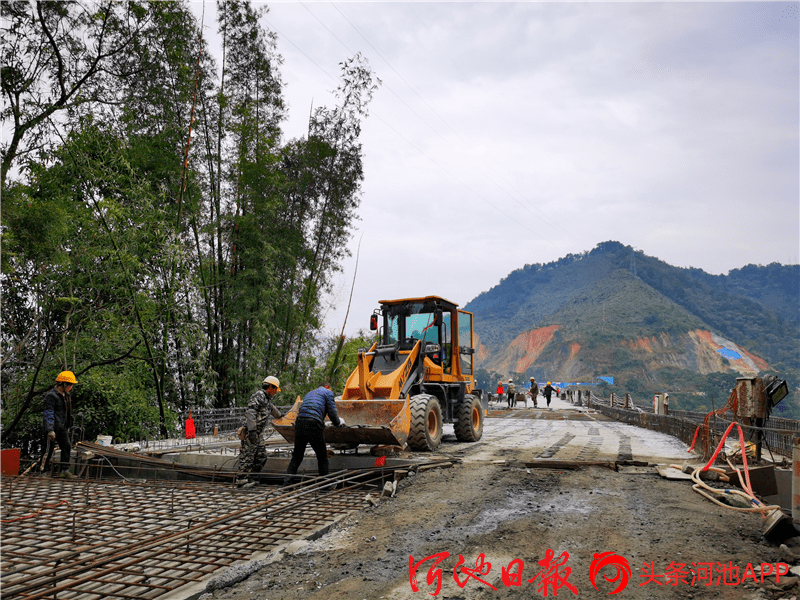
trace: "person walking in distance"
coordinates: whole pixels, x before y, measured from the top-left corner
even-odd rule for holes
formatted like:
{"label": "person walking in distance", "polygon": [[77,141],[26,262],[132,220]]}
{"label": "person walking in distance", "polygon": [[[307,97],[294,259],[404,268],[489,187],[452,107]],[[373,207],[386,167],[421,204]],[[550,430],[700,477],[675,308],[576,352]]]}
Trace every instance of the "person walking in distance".
{"label": "person walking in distance", "polygon": [[500,381],[497,386],[496,393],[497,397],[497,401],[500,402],[502,401],[502,397],[504,393],[504,390],[502,381]]}
{"label": "person walking in distance", "polygon": [[266,461],[265,431],[271,433],[271,419],[281,417],[281,412],[274,406],[272,399],[276,393],[280,392],[280,382],[275,376],[267,376],[262,383],[262,389],[255,392],[250,397],[245,414],[247,424],[238,431],[241,442],[241,473],[236,482],[239,487],[254,487],[257,483],[255,475],[261,471]]}
{"label": "person walking in distance", "polygon": [[531,386],[530,387],[530,394],[533,401],[534,408],[538,407],[538,401],[537,401],[539,390],[538,385],[533,376],[530,379]]}
{"label": "person walking in distance", "polygon": [[75,477],[70,471],[70,460],[71,446],[68,434],[68,430],[72,423],[71,391],[77,381],[72,371],[62,371],[56,378],[54,388],[45,395],[43,403],[43,427],[46,435],[45,446],[45,455],[42,465],[42,470],[48,471],[56,442],[60,450],[60,461],[52,465],[54,477],[60,475],[70,478]]}
{"label": "person walking in distance", "polygon": [[324,438],[324,421],[326,414],[335,426],[340,427],[345,426],[344,420],[338,416],[333,393],[329,383],[325,381],[323,385],[309,392],[304,398],[295,422],[295,435],[293,452],[283,484],[288,485],[294,481],[299,467],[303,460],[306,447],[310,444],[315,453],[317,460],[319,476],[326,476],[329,472],[329,465],[326,446]]}
{"label": "person walking in distance", "polygon": [[543,394],[545,397],[547,403],[548,409],[551,401],[551,397],[555,390],[552,386],[551,382],[547,382],[547,384],[543,390]]}
{"label": "person walking in distance", "polygon": [[508,408],[513,408],[515,404],[515,385],[510,378],[507,385],[507,396]]}

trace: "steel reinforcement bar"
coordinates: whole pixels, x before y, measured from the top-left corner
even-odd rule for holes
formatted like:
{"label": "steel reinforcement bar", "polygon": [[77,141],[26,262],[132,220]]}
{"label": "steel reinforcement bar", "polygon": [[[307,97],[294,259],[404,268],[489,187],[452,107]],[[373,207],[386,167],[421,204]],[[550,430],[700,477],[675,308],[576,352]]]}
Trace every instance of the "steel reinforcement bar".
{"label": "steel reinforcement bar", "polygon": [[393,478],[392,469],[376,468],[342,472],[289,487],[262,487],[240,491],[224,485],[179,482],[174,484],[68,480],[45,477],[3,478],[0,508],[3,550],[0,559],[0,578],[3,598],[124,599],[156,598],[182,586],[202,580],[216,570],[287,541],[302,537],[342,515],[364,506],[365,490],[380,487],[387,478]]}

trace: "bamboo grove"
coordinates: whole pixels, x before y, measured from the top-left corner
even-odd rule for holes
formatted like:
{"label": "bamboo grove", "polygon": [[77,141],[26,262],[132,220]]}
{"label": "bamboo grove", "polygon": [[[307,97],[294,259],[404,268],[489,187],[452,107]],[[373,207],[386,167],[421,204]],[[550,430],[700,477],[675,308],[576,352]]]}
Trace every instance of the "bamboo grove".
{"label": "bamboo grove", "polygon": [[2,81],[2,394],[3,444],[39,435],[42,396],[60,370],[73,370],[79,381],[73,400],[88,430],[130,439],[169,433],[180,411],[193,406],[226,407],[244,403],[266,374],[277,374],[290,394],[312,384],[322,355],[321,314],[332,276],[340,267],[357,214],[363,177],[360,126],[379,81],[360,54],[343,60],[334,106],[313,109],[306,137],[286,140],[281,129],[287,115],[276,34],[263,27],[263,12],[242,0],[218,0],[216,25],[223,51],[215,60],[201,34],[203,27],[186,2],[127,1],[35,2],[3,2]]}

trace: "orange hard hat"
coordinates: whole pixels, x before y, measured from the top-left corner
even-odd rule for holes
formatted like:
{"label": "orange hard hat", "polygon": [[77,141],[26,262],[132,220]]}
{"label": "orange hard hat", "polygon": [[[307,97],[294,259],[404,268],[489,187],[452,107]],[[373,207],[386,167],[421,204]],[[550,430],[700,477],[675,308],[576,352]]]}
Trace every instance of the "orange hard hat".
{"label": "orange hard hat", "polygon": [[77,384],[77,381],[72,371],[61,371],[56,378],[56,383],[64,383]]}

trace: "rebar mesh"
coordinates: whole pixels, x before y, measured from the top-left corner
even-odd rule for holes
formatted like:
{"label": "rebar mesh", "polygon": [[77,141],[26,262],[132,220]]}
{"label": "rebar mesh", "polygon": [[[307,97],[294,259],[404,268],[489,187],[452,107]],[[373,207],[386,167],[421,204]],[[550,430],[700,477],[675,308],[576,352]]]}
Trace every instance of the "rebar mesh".
{"label": "rebar mesh", "polygon": [[15,477],[2,479],[0,512],[2,516],[3,548],[0,564],[3,597],[24,599],[47,598],[93,600],[103,598],[155,598],[187,584],[201,580],[214,571],[286,541],[300,537],[346,513],[363,506],[364,486],[379,485],[386,474],[363,469],[289,488],[269,487],[239,490],[229,485],[155,482],[145,483],[54,479],[49,477]]}

